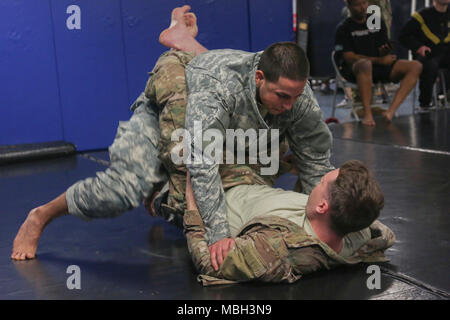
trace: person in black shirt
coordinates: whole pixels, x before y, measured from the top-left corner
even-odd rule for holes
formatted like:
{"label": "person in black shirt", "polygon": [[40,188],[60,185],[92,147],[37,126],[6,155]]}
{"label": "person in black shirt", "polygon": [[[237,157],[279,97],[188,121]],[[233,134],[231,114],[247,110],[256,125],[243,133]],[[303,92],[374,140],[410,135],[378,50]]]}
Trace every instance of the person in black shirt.
{"label": "person in black shirt", "polygon": [[423,71],[421,75],[419,84],[420,92],[419,101],[422,109],[429,108],[431,103],[433,86],[440,68],[450,68],[450,10],[449,6],[450,0],[434,0],[433,6],[426,8],[414,13],[412,17],[402,29],[399,39],[402,45],[412,51],[414,58],[420,61],[423,65]]}
{"label": "person in black shirt", "polygon": [[396,93],[394,98],[389,108],[384,114],[386,120],[391,121],[396,111],[400,105],[415,86],[422,70],[422,65],[417,61],[398,60],[396,56],[390,53],[392,48],[387,35],[387,29],[385,23],[381,19],[381,28],[370,30],[367,25],[367,12],[368,4],[367,0],[347,0],[347,5],[351,14],[351,17],[341,22],[336,31],[336,51],[341,52],[344,60],[342,74],[348,81],[357,83],[362,102],[364,109],[364,116],[362,123],[369,126],[375,126],[370,105],[372,94],[372,86],[373,82],[396,82],[401,81],[400,87]]}

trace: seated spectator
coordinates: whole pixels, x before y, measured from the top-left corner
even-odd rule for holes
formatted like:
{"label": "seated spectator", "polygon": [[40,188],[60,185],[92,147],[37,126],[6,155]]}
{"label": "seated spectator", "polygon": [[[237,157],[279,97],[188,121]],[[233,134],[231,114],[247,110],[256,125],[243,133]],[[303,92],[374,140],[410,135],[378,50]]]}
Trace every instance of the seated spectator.
{"label": "seated spectator", "polygon": [[394,244],[395,236],[391,230],[376,220],[384,204],[384,197],[375,178],[364,164],[354,159],[343,164],[340,168],[327,173],[309,195],[272,188],[266,185],[237,185],[226,192],[227,218],[234,242],[223,262],[219,255],[220,265],[212,263],[206,240],[206,229],[198,212],[188,173],[186,188],[187,210],[184,215],[184,227],[189,249],[195,266],[200,274],[198,279],[205,285],[232,283],[238,281],[256,280],[266,282],[295,282],[305,274],[342,265],[351,265],[361,262],[378,262],[387,261],[383,251]]}
{"label": "seated spectator", "polygon": [[348,81],[357,83],[362,102],[364,109],[364,116],[362,122],[364,125],[375,126],[375,122],[373,118],[370,106],[372,95],[372,84],[375,82],[400,82],[400,87],[397,91],[393,100],[389,108],[383,115],[386,120],[390,122],[401,104],[415,86],[422,70],[421,64],[416,61],[399,60],[395,55],[391,54],[392,47],[388,38],[386,25],[381,18],[381,28],[372,30],[368,30],[367,21],[368,17],[367,12],[368,4],[367,0],[347,0],[347,5],[352,17],[341,22],[337,28],[336,37],[336,51],[342,53],[344,63],[342,74]]}
{"label": "seated spectator", "polygon": [[437,77],[440,68],[450,68],[450,11],[449,6],[450,0],[434,0],[433,6],[426,8],[414,13],[412,17],[402,29],[399,39],[402,45],[412,51],[414,58],[423,63],[423,71],[421,75],[419,84],[420,92],[419,101],[421,109],[425,111],[430,108],[432,97],[433,86]]}
{"label": "seated spectator", "polygon": [[[385,23],[387,27],[388,38],[390,39],[391,37],[392,15],[392,10],[390,0],[368,0],[369,7],[371,5],[376,5],[381,8],[380,9],[381,16]],[[347,0],[344,0],[345,4],[345,6],[342,11],[342,15],[344,19],[350,17],[350,12],[347,7]]]}

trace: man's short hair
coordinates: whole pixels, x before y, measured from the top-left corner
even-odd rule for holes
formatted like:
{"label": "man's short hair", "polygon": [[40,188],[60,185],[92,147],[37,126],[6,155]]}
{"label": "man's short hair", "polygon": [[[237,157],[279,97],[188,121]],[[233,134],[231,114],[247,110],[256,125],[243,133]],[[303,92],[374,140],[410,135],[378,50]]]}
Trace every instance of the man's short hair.
{"label": "man's short hair", "polygon": [[358,231],[368,227],[378,218],[380,211],[384,206],[384,197],[379,185],[375,178],[368,168],[361,162],[357,160],[350,160],[343,164],[340,168],[338,176],[334,182],[330,183],[328,190],[330,198],[330,211],[331,227],[334,231],[343,236],[349,233]]}
{"label": "man's short hair", "polygon": [[262,71],[266,79],[270,82],[277,82],[280,76],[292,80],[303,81],[308,79],[309,75],[310,67],[308,59],[303,49],[302,49],[297,45],[291,42],[280,42],[271,45],[264,51],[260,59],[258,69]]}

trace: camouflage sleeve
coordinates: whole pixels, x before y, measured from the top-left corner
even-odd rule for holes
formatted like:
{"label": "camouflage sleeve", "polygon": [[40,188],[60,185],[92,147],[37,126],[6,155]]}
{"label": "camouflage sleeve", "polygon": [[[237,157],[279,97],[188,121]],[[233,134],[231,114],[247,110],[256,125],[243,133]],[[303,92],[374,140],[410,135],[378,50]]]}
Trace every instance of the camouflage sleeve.
{"label": "camouflage sleeve", "polygon": [[[192,138],[191,154],[203,157],[198,162],[196,157],[186,167],[190,172],[195,199],[202,218],[206,226],[206,237],[209,245],[230,236],[229,226],[226,217],[225,196],[219,173],[219,164],[207,156],[203,151],[209,144],[201,141],[203,134],[206,130],[213,129],[219,130],[223,137],[225,136],[225,129],[228,127],[229,119],[228,109],[222,97],[226,96],[221,90],[221,86],[219,82],[208,75],[198,74],[194,77],[187,67],[186,76],[188,80],[188,100],[186,114],[186,121],[185,125]],[[198,136],[200,141],[196,143]]]}
{"label": "camouflage sleeve", "polygon": [[332,144],[332,136],[328,127],[322,120],[322,113],[315,98],[313,96],[312,91],[308,85],[305,89],[306,94],[301,96],[297,102],[302,104],[301,110],[302,114],[297,115],[298,120],[294,124],[288,131],[287,135],[290,147],[296,159],[298,171],[303,193],[309,194],[320,180],[322,176],[334,168],[330,162],[330,151]]}

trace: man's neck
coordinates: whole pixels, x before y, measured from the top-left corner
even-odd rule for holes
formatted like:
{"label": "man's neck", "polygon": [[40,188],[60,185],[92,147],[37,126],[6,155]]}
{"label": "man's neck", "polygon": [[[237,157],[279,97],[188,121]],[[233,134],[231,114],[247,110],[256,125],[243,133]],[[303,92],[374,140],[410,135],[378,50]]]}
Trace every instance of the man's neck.
{"label": "man's neck", "polygon": [[436,10],[437,11],[441,13],[445,13],[447,11],[448,5],[449,4],[442,5],[436,2],[434,2],[434,7]]}
{"label": "man's neck", "polygon": [[362,24],[366,22],[367,18],[368,17],[364,17],[360,19],[359,19],[353,16],[351,16],[351,19],[355,22],[359,24]]}
{"label": "man's neck", "polygon": [[316,219],[310,219],[310,222],[311,226],[318,237],[321,241],[325,243],[338,254],[341,252],[343,245],[343,237],[339,236],[321,221],[320,221]]}

